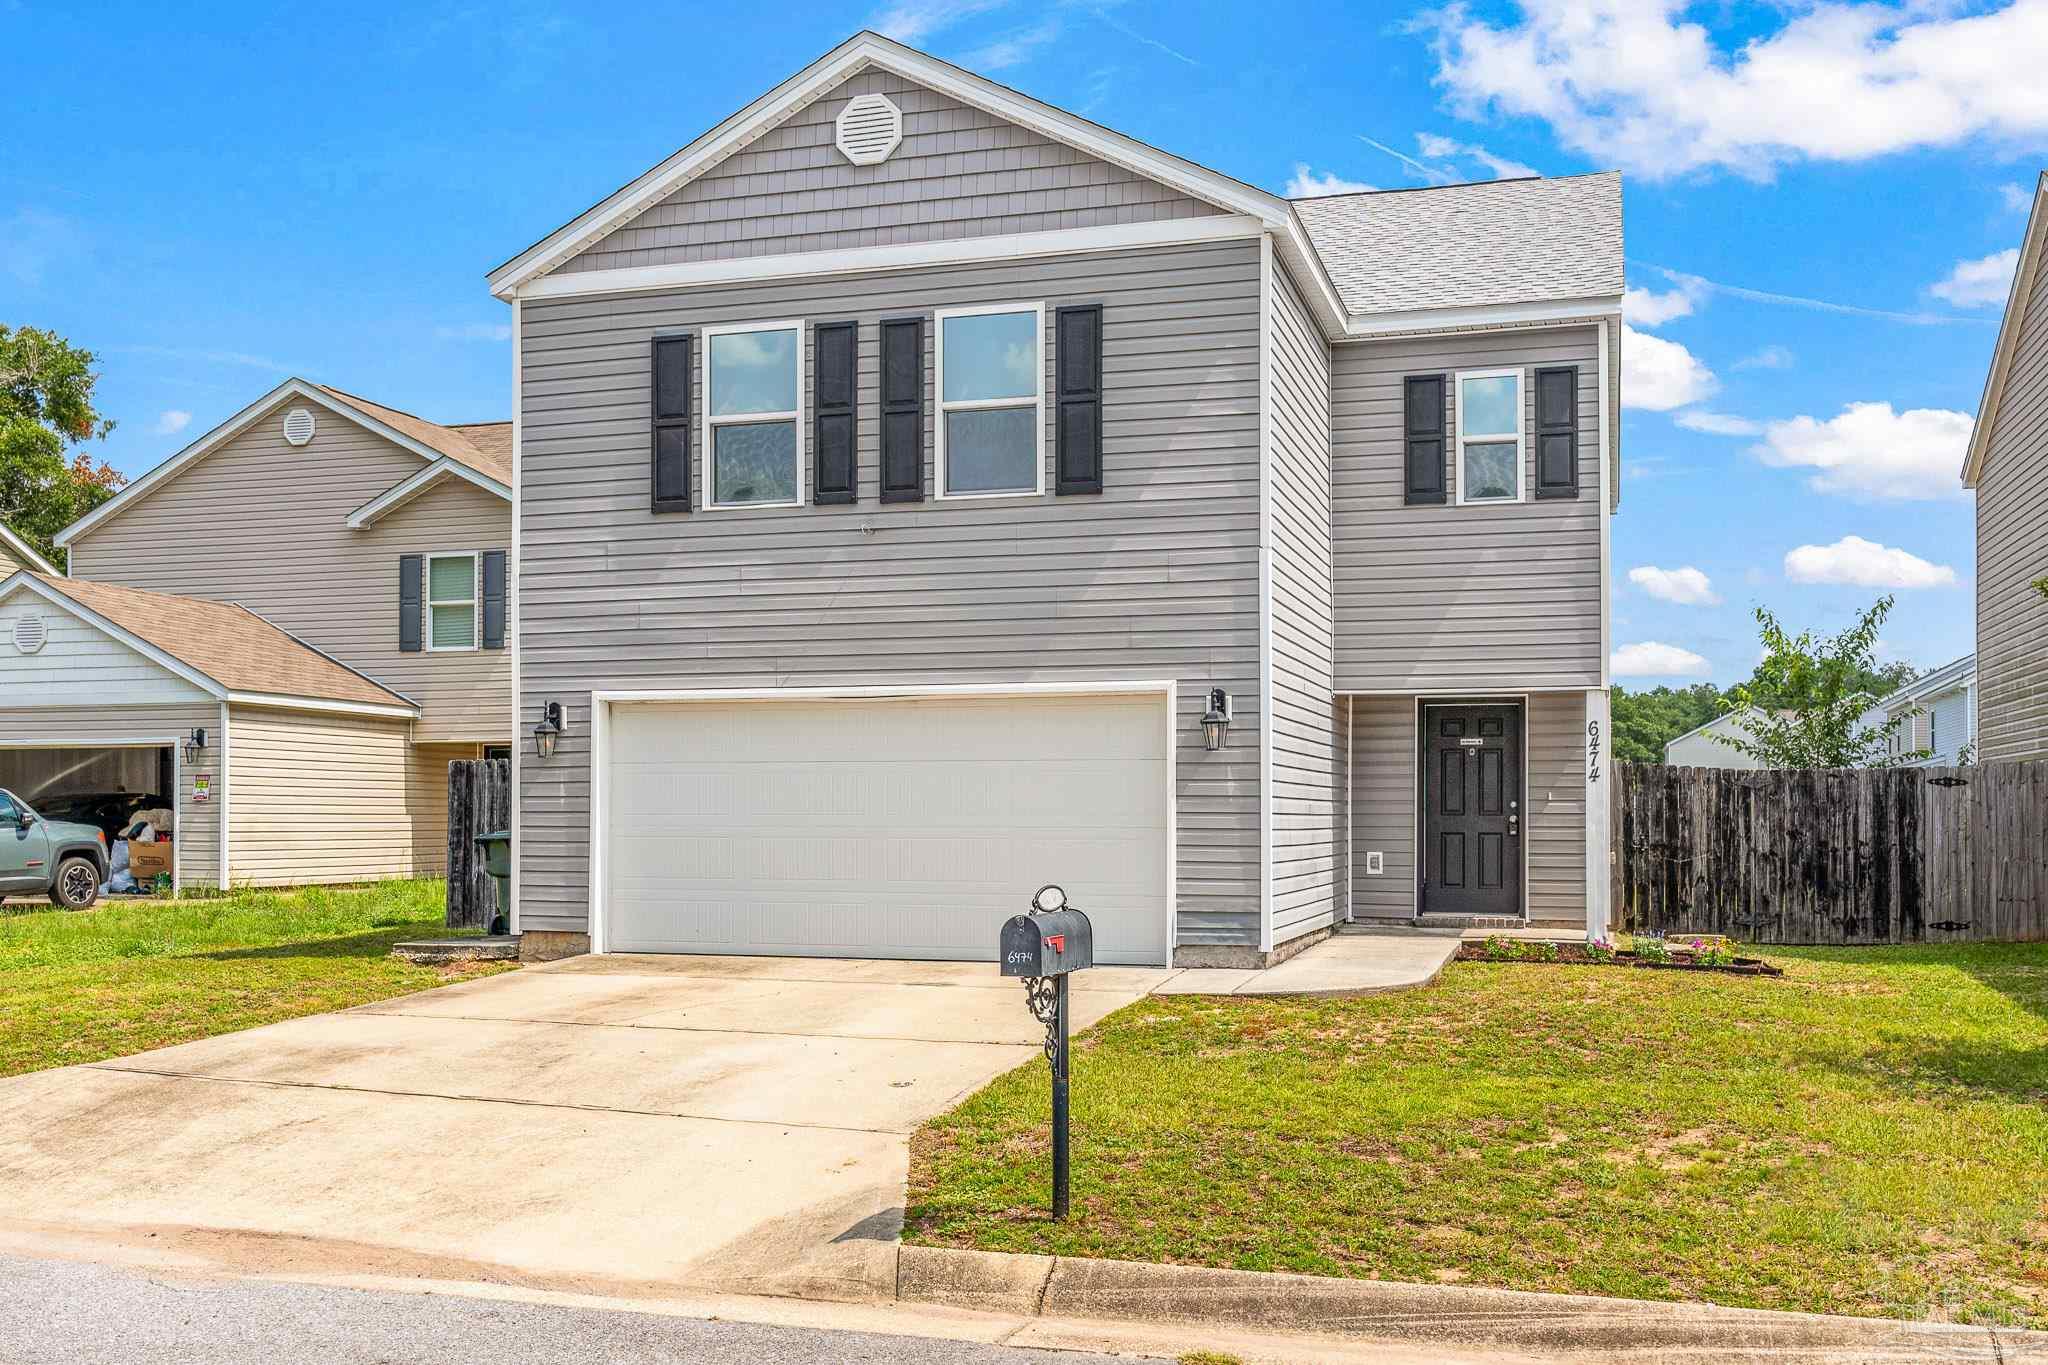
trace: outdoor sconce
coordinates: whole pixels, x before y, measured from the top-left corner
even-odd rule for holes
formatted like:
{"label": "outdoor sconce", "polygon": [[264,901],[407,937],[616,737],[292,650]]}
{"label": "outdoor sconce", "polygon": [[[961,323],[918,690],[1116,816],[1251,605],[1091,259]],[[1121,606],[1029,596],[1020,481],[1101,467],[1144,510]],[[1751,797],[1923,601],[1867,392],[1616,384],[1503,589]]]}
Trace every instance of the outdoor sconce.
{"label": "outdoor sconce", "polygon": [[533,733],[538,757],[544,761],[553,756],[560,736],[564,729],[562,704],[557,701],[543,702],[543,718],[536,726]]}
{"label": "outdoor sconce", "polygon": [[196,764],[201,754],[205,749],[207,740],[205,728],[193,728],[183,746],[183,759],[186,764]]}
{"label": "outdoor sconce", "polygon": [[1219,751],[1232,722],[1230,695],[1223,688],[1212,688],[1208,695],[1208,708],[1201,720],[1206,750],[1212,752]]}

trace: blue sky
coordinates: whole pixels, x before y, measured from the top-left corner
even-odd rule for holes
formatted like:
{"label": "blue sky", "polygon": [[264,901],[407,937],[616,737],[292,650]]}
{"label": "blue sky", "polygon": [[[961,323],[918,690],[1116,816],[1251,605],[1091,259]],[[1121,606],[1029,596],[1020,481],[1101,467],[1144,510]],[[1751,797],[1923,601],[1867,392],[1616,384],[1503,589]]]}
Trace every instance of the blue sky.
{"label": "blue sky", "polygon": [[0,182],[0,320],[52,327],[102,355],[104,408],[121,423],[103,451],[130,475],[143,471],[293,372],[450,422],[509,415],[508,311],[487,294],[483,274],[862,26],[873,26],[1037,96],[1278,193],[1612,168],[1625,171],[1631,305],[1623,510],[1614,523],[1614,637],[1624,684],[1745,677],[1757,655],[1748,610],[1761,601],[1790,622],[1832,628],[1881,590],[1899,595],[1885,648],[1928,668],[1972,647],[1972,509],[1955,482],[2035,178],[2048,155],[2048,4],[1657,4],[1647,0],[1370,6],[1224,5],[948,0],[838,6],[422,5],[323,13],[317,25],[262,6],[0,5],[0,75],[17,129]]}

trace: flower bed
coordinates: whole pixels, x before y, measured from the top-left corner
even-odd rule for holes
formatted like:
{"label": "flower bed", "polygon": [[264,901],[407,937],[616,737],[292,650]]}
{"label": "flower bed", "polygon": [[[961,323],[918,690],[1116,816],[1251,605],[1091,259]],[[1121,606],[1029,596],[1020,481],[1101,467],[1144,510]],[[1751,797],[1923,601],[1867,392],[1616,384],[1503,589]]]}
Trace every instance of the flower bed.
{"label": "flower bed", "polygon": [[1737,955],[1734,944],[1724,939],[1694,938],[1676,942],[1639,936],[1633,949],[1619,949],[1604,940],[1582,943],[1564,943],[1493,936],[1480,943],[1462,943],[1456,956],[1461,961],[1631,967],[1668,970],[1706,971],[1755,976],[1783,976],[1783,970],[1757,958]]}

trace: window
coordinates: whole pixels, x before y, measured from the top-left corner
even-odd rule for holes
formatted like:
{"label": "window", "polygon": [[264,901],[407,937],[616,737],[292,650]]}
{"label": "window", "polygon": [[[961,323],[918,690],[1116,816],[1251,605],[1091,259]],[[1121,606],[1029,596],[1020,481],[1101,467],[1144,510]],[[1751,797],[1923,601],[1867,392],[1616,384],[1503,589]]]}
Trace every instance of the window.
{"label": "window", "polygon": [[800,408],[804,363],[801,321],[706,327],[705,456],[709,471],[706,481],[706,505],[713,508],[752,506],[798,506],[802,501],[803,439]]}
{"label": "window", "polygon": [[1520,370],[1460,372],[1456,377],[1457,477],[1457,502],[1466,503],[1519,501],[1522,496],[1523,460],[1523,417],[1522,376]]}
{"label": "window", "polygon": [[473,553],[431,555],[427,557],[427,646],[430,651],[475,650],[478,646],[478,625],[479,621],[477,556]]}
{"label": "window", "polygon": [[1044,492],[1043,432],[1043,306],[1013,304],[939,311],[936,384],[941,402],[935,438],[939,497],[1033,496]]}

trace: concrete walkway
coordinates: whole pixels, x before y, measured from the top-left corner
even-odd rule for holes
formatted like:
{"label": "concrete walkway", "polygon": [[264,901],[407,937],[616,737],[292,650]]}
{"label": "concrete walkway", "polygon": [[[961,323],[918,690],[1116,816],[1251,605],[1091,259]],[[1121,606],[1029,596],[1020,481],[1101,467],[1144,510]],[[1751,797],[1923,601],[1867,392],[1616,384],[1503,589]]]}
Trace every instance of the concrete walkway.
{"label": "concrete walkway", "polygon": [[1388,932],[1365,935],[1334,935],[1279,964],[1265,969],[1188,969],[1179,972],[1152,991],[1159,995],[1308,996],[1350,996],[1376,994],[1426,986],[1434,980],[1461,945],[1456,935]]}

